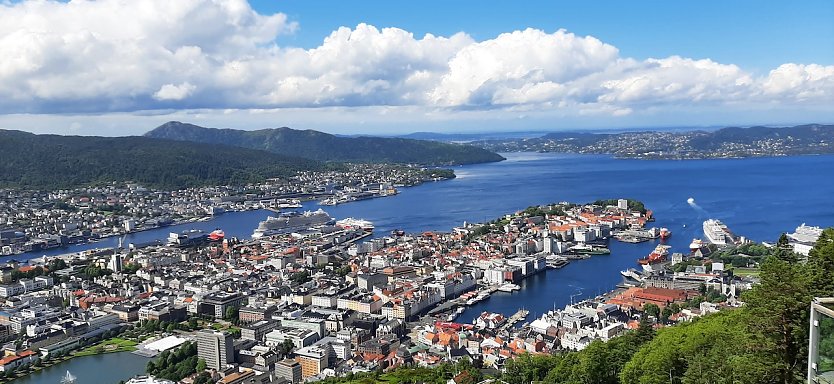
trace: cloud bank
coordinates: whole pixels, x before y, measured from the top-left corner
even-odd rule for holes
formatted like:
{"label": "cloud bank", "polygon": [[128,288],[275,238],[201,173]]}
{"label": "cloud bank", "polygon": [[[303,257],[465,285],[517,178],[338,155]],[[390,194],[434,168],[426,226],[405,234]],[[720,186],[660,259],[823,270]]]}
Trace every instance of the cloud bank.
{"label": "cloud bank", "polygon": [[82,1],[28,1],[0,6],[0,114],[100,113],[192,109],[205,110],[346,107],[402,107],[449,111],[553,111],[574,115],[623,116],[670,107],[679,108],[715,107],[733,110],[765,106],[824,108],[834,102],[834,66],[786,63],[759,76],[732,64],[676,56],[641,60],[621,56],[617,48],[591,36],[578,36],[562,29],[552,32],[533,29],[503,33],[489,40],[477,41],[463,32],[450,36],[416,36],[405,30],[360,24],[353,28],[342,27],[328,35],[315,49],[299,49],[282,44],[282,37],[299,28],[283,14],[258,14],[245,0],[114,0]]}

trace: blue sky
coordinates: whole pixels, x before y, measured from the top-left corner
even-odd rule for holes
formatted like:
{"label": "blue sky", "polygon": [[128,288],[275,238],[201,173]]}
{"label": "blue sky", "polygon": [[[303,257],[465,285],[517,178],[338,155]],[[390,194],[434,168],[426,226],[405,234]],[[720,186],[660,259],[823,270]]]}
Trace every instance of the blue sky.
{"label": "blue sky", "polygon": [[140,134],[171,119],[208,126],[250,129],[281,126],[341,133],[388,134],[415,131],[465,132],[478,131],[597,129],[834,123],[834,1],[570,1],[421,1],[127,0],[71,1],[0,1],[0,113],[0,128],[41,132],[108,135]]}
{"label": "blue sky", "polygon": [[480,40],[493,38],[501,33],[531,27],[551,32],[563,28],[580,35],[591,35],[619,48],[622,55],[641,59],[676,55],[694,58],[710,58],[721,63],[733,63],[758,72],[765,71],[787,62],[834,64],[834,1],[758,1],[744,0],[722,1],[656,1],[435,1],[309,1],[299,0],[283,1],[257,0],[252,2],[253,8],[267,12],[282,12],[300,23],[298,32],[279,41],[307,48],[318,46],[324,37],[340,26],[352,27],[362,22],[381,27],[398,27],[412,32],[419,36],[424,34],[449,35],[463,31]]}

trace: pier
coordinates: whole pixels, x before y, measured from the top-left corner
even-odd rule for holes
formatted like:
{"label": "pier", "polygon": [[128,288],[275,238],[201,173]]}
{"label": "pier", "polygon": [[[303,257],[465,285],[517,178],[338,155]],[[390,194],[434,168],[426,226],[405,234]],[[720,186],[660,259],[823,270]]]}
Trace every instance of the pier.
{"label": "pier", "polygon": [[523,321],[529,314],[529,311],[525,309],[520,309],[514,314],[500,327],[497,329],[500,331],[509,329],[515,326],[519,321]]}

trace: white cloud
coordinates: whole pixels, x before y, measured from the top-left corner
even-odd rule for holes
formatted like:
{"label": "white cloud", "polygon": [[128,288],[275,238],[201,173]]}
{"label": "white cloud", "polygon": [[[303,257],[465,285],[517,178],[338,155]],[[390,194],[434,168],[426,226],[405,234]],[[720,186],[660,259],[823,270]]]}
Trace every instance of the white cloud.
{"label": "white cloud", "polygon": [[187,82],[178,85],[170,84],[166,84],[161,87],[158,91],[153,94],[153,98],[161,101],[168,100],[181,100],[191,95],[196,88],[195,86]]}
{"label": "white cloud", "polygon": [[504,33],[480,42],[462,32],[448,37],[429,35],[417,37],[405,30],[364,25],[334,30],[318,47],[307,49],[288,47],[281,43],[282,34],[292,33],[299,27],[282,14],[257,14],[245,0],[108,0],[76,2],[29,1],[0,5],[0,110],[0,114],[100,113],[188,109],[228,114],[232,111],[283,108],[338,108],[365,110],[359,107],[408,108],[410,117],[416,107],[426,119],[449,118],[456,111],[505,111],[511,114],[548,113],[552,116],[605,116],[621,118],[655,114],[658,108],[689,110],[706,107],[730,110],[751,110],[761,105],[830,110],[834,97],[834,66],[787,63],[759,77],[735,65],[704,59],[674,57],[639,60],[621,56],[617,48],[590,36],[577,36],[563,29],[552,33],[534,29]]}

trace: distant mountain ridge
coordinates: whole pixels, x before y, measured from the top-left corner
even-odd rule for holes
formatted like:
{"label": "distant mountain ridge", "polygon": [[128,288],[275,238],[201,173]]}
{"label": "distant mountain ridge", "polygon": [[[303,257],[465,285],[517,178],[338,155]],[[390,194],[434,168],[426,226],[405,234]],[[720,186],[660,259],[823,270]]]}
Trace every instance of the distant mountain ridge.
{"label": "distant mountain ridge", "polygon": [[505,160],[502,156],[490,151],[474,146],[413,139],[363,136],[357,137],[343,137],[312,130],[297,130],[285,127],[250,131],[230,129],[207,128],[191,124],[172,121],[164,124],[145,134],[146,137],[193,142],[223,144],[246,148],[263,150],[290,156],[301,157],[321,161],[347,162],[404,163],[428,165],[453,165],[491,162]]}
{"label": "distant mountain ridge", "polygon": [[209,185],[242,184],[262,181],[271,177],[291,176],[301,170],[320,170],[330,166],[308,159],[285,156],[264,151],[214,144],[200,144],[144,137],[111,137],[38,135],[20,131],[0,130],[0,187],[6,187],[49,190],[70,188],[99,183],[133,181],[148,186],[172,189]]}
{"label": "distant mountain ridge", "polygon": [[624,158],[677,159],[725,158],[814,154],[827,154],[834,153],[834,125],[808,124],[789,127],[772,127],[756,126],[747,128],[729,127],[711,131],[698,130],[682,132],[650,131],[614,133],[566,132],[553,132],[537,138],[498,140],[487,140],[471,143],[487,149],[500,152],[514,152],[523,151],[608,154]]}

